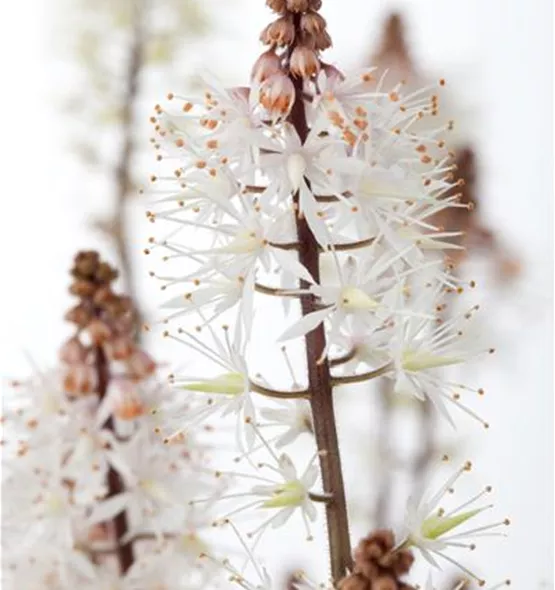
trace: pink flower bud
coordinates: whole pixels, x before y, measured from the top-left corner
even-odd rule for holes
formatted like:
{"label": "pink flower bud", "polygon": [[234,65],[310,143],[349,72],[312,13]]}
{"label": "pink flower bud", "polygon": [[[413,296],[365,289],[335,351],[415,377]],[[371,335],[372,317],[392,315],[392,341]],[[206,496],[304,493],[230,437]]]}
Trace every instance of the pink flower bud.
{"label": "pink flower bud", "polygon": [[93,319],[87,326],[87,330],[93,343],[98,345],[103,343],[111,337],[111,331],[106,323],[98,319]]}
{"label": "pink flower bud", "polygon": [[115,338],[107,343],[106,346],[107,353],[110,359],[115,360],[126,360],[132,354],[134,347],[132,342],[129,338],[122,336]]}
{"label": "pink flower bud", "polygon": [[287,0],[287,9],[294,13],[305,12],[309,9],[310,4],[310,0]]}
{"label": "pink flower bud", "polygon": [[251,80],[261,84],[263,82],[268,78],[281,71],[281,66],[280,59],[273,50],[268,50],[260,55],[253,67],[251,74]]}
{"label": "pink flower bud", "polygon": [[327,78],[331,83],[333,85],[343,82],[345,79],[345,77],[339,69],[332,65],[323,63],[321,65],[322,69],[325,74]]}
{"label": "pink flower bud", "polygon": [[301,29],[306,33],[313,35],[317,35],[325,31],[327,23],[325,19],[321,15],[316,12],[309,11],[301,17]]}
{"label": "pink flower bud", "polygon": [[320,62],[315,51],[304,46],[297,46],[294,50],[291,56],[290,65],[290,69],[294,76],[305,78],[311,78],[316,75],[317,75],[320,69]]}
{"label": "pink flower bud", "polygon": [[292,44],[295,38],[295,27],[290,16],[282,16],[267,26],[263,31],[260,37],[261,42],[267,45],[288,46]]}
{"label": "pink flower bud", "polygon": [[122,420],[133,420],[146,414],[147,408],[140,398],[136,395],[127,395],[121,395],[120,399],[114,403],[113,414],[118,418]]}
{"label": "pink flower bud", "polygon": [[72,337],[60,348],[59,357],[62,362],[68,364],[73,364],[82,363],[85,361],[87,354],[87,349],[80,341],[77,337]]}
{"label": "pink flower bud", "polygon": [[131,376],[136,379],[139,380],[143,379],[153,374],[156,369],[156,364],[152,358],[144,351],[136,348],[132,353],[127,360],[127,367]]}
{"label": "pink flower bud", "polygon": [[76,396],[95,392],[97,385],[97,376],[94,367],[83,363],[70,366],[66,372],[63,382],[64,388],[67,394]]}
{"label": "pink flower bud", "polygon": [[295,88],[289,77],[282,73],[278,73],[270,77],[261,85],[259,93],[259,102],[272,118],[286,117],[289,113],[295,100]]}

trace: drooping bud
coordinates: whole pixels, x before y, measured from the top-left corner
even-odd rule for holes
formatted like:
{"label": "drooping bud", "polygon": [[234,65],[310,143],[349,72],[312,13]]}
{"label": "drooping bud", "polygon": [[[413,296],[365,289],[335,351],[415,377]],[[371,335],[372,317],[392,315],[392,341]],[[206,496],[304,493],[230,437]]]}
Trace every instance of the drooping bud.
{"label": "drooping bud", "polygon": [[297,77],[307,78],[311,78],[317,75],[320,70],[320,62],[315,51],[305,46],[297,46],[292,53],[290,63],[290,70],[293,75]]}
{"label": "drooping bud", "polygon": [[259,95],[259,101],[272,119],[285,117],[289,114],[295,99],[295,89],[293,84],[289,77],[282,73],[278,73],[265,80],[260,88]]}
{"label": "drooping bud", "polygon": [[62,346],[59,352],[59,357],[61,361],[67,364],[77,364],[85,361],[87,354],[87,350],[77,337],[72,337]]}
{"label": "drooping bud", "polygon": [[287,0],[286,5],[288,10],[294,13],[303,13],[309,10],[310,6],[310,0]]}
{"label": "drooping bud", "polygon": [[101,320],[97,319],[93,319],[87,326],[87,330],[92,342],[97,345],[103,344],[105,342],[110,338],[112,334],[110,328]]}
{"label": "drooping bud", "polygon": [[318,13],[313,11],[310,11],[303,15],[300,22],[301,28],[304,32],[315,36],[325,31],[327,23],[325,19]]}
{"label": "drooping bud", "polygon": [[268,25],[261,34],[260,39],[263,44],[270,45],[275,45],[279,47],[288,46],[292,44],[295,38],[295,28],[292,19],[289,15],[281,17]]}
{"label": "drooping bud", "polygon": [[345,80],[345,77],[341,71],[333,65],[325,63],[321,63],[321,68],[330,82],[333,84],[336,84]]}
{"label": "drooping bud", "polygon": [[152,375],[156,369],[156,364],[149,354],[144,351],[136,348],[129,357],[126,362],[130,375],[134,378],[140,380]]}
{"label": "drooping bud", "polygon": [[326,29],[314,36],[314,46],[316,50],[320,51],[324,51],[332,46],[332,41],[330,36]]}
{"label": "drooping bud", "polygon": [[251,74],[251,80],[258,83],[264,82],[265,80],[281,71],[281,60],[273,50],[268,50],[260,55],[253,67]]}
{"label": "drooping bud", "polygon": [[65,375],[63,382],[65,390],[69,395],[77,396],[95,392],[97,384],[97,375],[94,367],[84,364],[76,364],[69,367]]}
{"label": "drooping bud", "polygon": [[266,3],[269,8],[275,12],[280,13],[284,12],[287,8],[287,4],[286,0],[266,0]]}
{"label": "drooping bud", "polygon": [[123,336],[117,337],[106,343],[106,347],[108,356],[113,360],[125,360],[129,358],[133,352],[134,348],[132,341],[128,337]]}

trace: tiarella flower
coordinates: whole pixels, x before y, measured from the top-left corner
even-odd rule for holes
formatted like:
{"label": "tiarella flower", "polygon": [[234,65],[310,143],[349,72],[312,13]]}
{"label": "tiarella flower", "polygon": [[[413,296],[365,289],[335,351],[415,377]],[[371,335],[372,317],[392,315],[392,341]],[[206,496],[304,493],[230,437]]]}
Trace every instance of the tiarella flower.
{"label": "tiarella flower", "polygon": [[[410,394],[421,400],[426,398],[430,399],[441,413],[452,423],[454,423],[444,403],[449,401],[487,427],[486,423],[460,401],[461,392],[474,391],[463,385],[450,382],[441,372],[447,367],[461,364],[484,352],[493,353],[493,349],[480,349],[475,342],[465,340],[468,324],[477,307],[462,313],[458,313],[446,320],[441,320],[441,314],[447,306],[444,289],[439,284],[436,289],[424,288],[414,302],[414,295],[404,304],[414,311],[413,315],[400,315],[396,320],[391,339],[384,346],[383,360],[392,362],[391,369],[386,374],[395,381],[395,392]],[[418,309],[436,311],[433,316],[416,313]],[[480,388],[476,393],[483,394]]]}
{"label": "tiarella flower", "polygon": [[339,285],[326,284],[310,286],[309,292],[318,297],[322,309],[313,312],[304,316],[284,332],[280,339],[285,340],[301,336],[313,330],[323,321],[329,318],[329,328],[327,332],[327,346],[332,346],[338,343],[339,333],[347,318],[352,317],[354,321],[364,324],[370,332],[386,320],[396,311],[391,308],[392,301],[390,293],[397,279],[390,271],[392,266],[398,258],[387,254],[374,257],[373,251],[357,258],[351,256],[340,266],[337,261]]}
{"label": "tiarella flower", "polygon": [[302,399],[297,400],[281,401],[275,400],[278,406],[277,408],[264,408],[260,411],[260,415],[265,421],[263,426],[269,426],[284,427],[287,429],[275,439],[275,445],[278,449],[283,447],[296,441],[299,436],[305,433],[313,435],[314,429],[312,415],[309,401]]}
{"label": "tiarella flower", "polygon": [[476,518],[492,506],[473,507],[479,499],[491,492],[491,488],[487,487],[480,493],[453,509],[446,509],[439,506],[446,495],[453,492],[453,486],[460,477],[471,469],[471,464],[467,463],[454,473],[436,493],[427,495],[421,494],[410,499],[407,508],[405,520],[404,546],[418,549],[430,564],[439,567],[434,555],[438,556],[456,565],[471,576],[477,578],[474,574],[451,557],[447,552],[453,548],[466,548],[471,550],[475,549],[475,540],[483,537],[500,535],[496,530],[509,524],[509,520],[505,519],[501,521],[472,528],[464,528],[465,523]]}
{"label": "tiarella flower", "polygon": [[285,123],[281,132],[273,142],[266,142],[264,146],[267,152],[260,157],[260,166],[269,181],[268,187],[260,196],[261,203],[271,200],[280,203],[298,191],[299,197],[299,209],[303,213],[320,244],[326,245],[332,242],[332,236],[326,223],[324,206],[319,204],[313,195],[336,195],[339,199],[343,184],[343,175],[358,175],[364,167],[359,160],[347,156],[345,145],[340,141],[320,138],[317,133],[311,133],[305,142],[301,143],[297,133],[291,125]]}
{"label": "tiarella flower", "polygon": [[203,329],[211,334],[212,349],[192,332],[179,331],[178,335],[170,337],[187,345],[209,361],[219,371],[212,377],[185,375],[173,375],[172,380],[174,389],[191,393],[184,401],[180,412],[175,412],[175,407],[160,408],[153,410],[155,414],[163,414],[162,419],[169,431],[166,442],[170,442],[182,436],[184,431],[193,423],[197,424],[216,414],[223,416],[234,415],[237,419],[237,442],[242,448],[244,435],[248,448],[254,443],[254,434],[250,427],[244,428],[245,418],[252,418],[256,415],[251,393],[252,387],[245,358],[245,346],[243,332],[238,325],[232,342],[227,325],[223,327],[223,338],[219,337],[214,329],[209,325]]}
{"label": "tiarella flower", "polygon": [[[257,466],[257,472],[263,470],[271,470],[277,477],[271,478],[263,475],[233,472],[216,472],[218,477],[224,477],[234,480],[254,480],[263,483],[252,486],[250,491],[218,495],[216,500],[225,502],[239,498],[244,498],[248,500],[247,504],[237,507],[218,519],[217,523],[226,524],[231,516],[255,508],[261,509],[264,513],[272,513],[262,523],[248,533],[248,538],[255,537],[257,541],[269,526],[276,528],[285,525],[296,511],[300,512],[307,532],[307,538],[311,540],[310,522],[315,520],[317,513],[311,494],[311,490],[318,478],[318,468],[314,464],[315,456],[308,464],[304,472],[299,476],[289,455],[283,454],[277,457],[260,433],[259,429],[253,424],[253,429],[262,441],[272,460],[272,463],[260,462]],[[191,504],[203,503],[207,501],[212,502],[213,497],[203,500],[194,500]]]}
{"label": "tiarella flower", "polygon": [[109,460],[124,481],[125,491],[106,500],[94,507],[90,520],[91,524],[109,520],[122,511],[127,511],[131,525],[128,535],[132,538],[138,526],[143,530],[149,527],[154,533],[159,534],[170,528],[175,519],[184,518],[187,499],[184,495],[184,489],[189,494],[195,494],[195,489],[190,480],[191,466],[187,457],[183,455],[180,448],[160,445],[159,440],[147,432],[140,431],[126,442],[112,442],[113,449],[109,453]]}

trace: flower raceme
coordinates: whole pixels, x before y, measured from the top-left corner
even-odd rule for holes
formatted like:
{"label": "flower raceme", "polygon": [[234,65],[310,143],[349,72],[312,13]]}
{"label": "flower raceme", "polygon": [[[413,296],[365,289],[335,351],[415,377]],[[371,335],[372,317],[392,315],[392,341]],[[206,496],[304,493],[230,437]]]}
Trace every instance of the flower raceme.
{"label": "flower raceme", "polygon": [[[152,139],[160,169],[151,178],[148,220],[157,230],[144,253],[160,259],[160,267],[152,272],[167,295],[164,335],[187,346],[186,367],[172,375],[173,388],[184,396],[181,409],[159,407],[170,442],[179,439],[191,425],[213,418],[234,417],[237,444],[252,473],[227,473],[231,485],[252,478],[260,483],[246,491],[221,495],[215,502],[247,497],[248,505],[231,508],[221,519],[239,513],[263,520],[250,531],[257,539],[270,526],[283,525],[296,510],[308,521],[314,516],[313,497],[325,504],[333,580],[336,585],[352,566],[346,502],[331,392],[336,387],[383,377],[394,382],[395,393],[431,401],[443,417],[454,422],[446,402],[476,416],[460,399],[472,389],[448,381],[443,371],[484,351],[465,341],[465,324],[475,310],[446,318],[447,305],[466,289],[443,255],[458,233],[437,226],[434,221],[444,209],[470,206],[459,203],[453,158],[443,137],[453,128],[452,122],[436,124],[443,80],[423,89],[406,91],[402,83],[387,87],[387,77],[377,78],[373,68],[347,74],[324,62],[319,54],[331,44],[320,0],[267,0],[278,16],[260,35],[267,48],[255,62],[248,85],[227,89],[207,74],[204,93],[198,98],[170,93],[167,101],[154,107]],[[274,354],[277,342],[304,339],[306,358],[306,379],[293,379],[292,390],[284,391],[271,385],[276,376],[258,378],[256,360]],[[315,496],[311,490],[318,476],[312,465],[300,478],[293,470],[294,455],[273,450],[295,442],[302,433],[310,433],[320,465],[323,491]],[[448,520],[411,529],[425,551],[427,542],[444,543],[450,530],[464,521]],[[266,440],[261,429],[280,426],[286,431]],[[280,410],[259,406],[264,397],[279,399]],[[270,480],[258,472],[271,464],[280,481]],[[197,368],[208,360],[211,368],[204,376]],[[271,462],[257,458],[266,452]],[[214,321],[225,325],[221,334]],[[277,323],[281,334],[272,334]]]}

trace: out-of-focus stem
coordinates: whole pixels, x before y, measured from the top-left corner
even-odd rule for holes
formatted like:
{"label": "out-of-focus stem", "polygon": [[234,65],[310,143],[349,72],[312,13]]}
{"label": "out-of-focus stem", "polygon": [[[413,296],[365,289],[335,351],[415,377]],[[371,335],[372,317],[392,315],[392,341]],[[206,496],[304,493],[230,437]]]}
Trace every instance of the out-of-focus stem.
{"label": "out-of-focus stem", "polygon": [[[116,552],[121,572],[123,574],[128,571],[133,563],[134,559],[132,543],[128,541],[125,545],[121,543],[122,538],[126,535],[129,529],[127,519],[126,512],[122,510],[114,519],[114,526],[116,534],[116,540],[117,548]],[[98,393],[101,399],[107,394],[110,378],[110,372],[108,360],[102,347],[99,346],[95,348],[96,359],[96,366],[98,381]],[[120,476],[111,466],[107,474],[108,494],[108,498],[118,495],[124,491],[124,486]],[[113,431],[114,427],[112,418],[110,416],[105,425],[106,428]]]}
{"label": "out-of-focus stem", "polygon": [[[132,15],[131,38],[122,104],[121,121],[121,148],[114,171],[115,183],[115,192],[114,215],[109,227],[111,237],[113,241],[119,261],[120,274],[124,282],[124,290],[132,296],[137,310],[137,302],[135,276],[129,244],[129,230],[126,212],[126,204],[132,190],[132,169],[134,145],[135,110],[139,95],[139,79],[144,61],[144,54],[145,34],[143,28],[145,0],[135,0],[132,4]],[[137,316],[139,321],[142,316],[139,312]]]}

